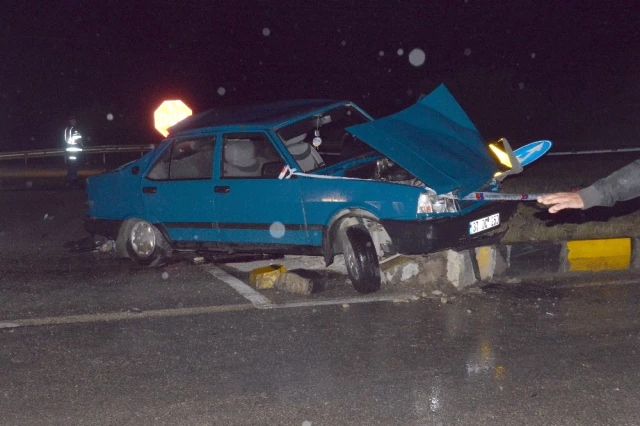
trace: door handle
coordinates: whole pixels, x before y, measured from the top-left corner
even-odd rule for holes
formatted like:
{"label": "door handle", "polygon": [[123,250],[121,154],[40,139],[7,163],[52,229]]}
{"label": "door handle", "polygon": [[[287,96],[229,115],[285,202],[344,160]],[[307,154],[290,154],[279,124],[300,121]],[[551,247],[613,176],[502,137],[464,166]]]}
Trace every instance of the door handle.
{"label": "door handle", "polygon": [[154,194],[157,192],[157,188],[155,187],[143,187],[142,190],[143,193]]}
{"label": "door handle", "polygon": [[230,191],[230,187],[228,186],[215,186],[214,188],[214,192],[217,193],[229,193]]}

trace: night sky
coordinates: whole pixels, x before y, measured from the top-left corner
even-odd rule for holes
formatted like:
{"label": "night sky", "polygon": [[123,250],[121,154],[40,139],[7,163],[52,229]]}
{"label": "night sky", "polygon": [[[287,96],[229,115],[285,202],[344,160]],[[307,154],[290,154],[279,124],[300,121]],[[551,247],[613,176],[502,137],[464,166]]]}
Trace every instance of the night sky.
{"label": "night sky", "polygon": [[450,1],[233,2],[184,0],[114,1],[10,1],[1,20],[0,45],[3,60],[0,69],[0,150],[19,150],[59,145],[69,114],[78,117],[93,145],[150,143],[162,139],[152,126],[153,110],[165,99],[181,99],[196,112],[209,108],[293,98],[328,98],[353,100],[375,116],[387,115],[409,105],[444,81],[487,139],[506,136],[517,146],[536,139],[553,139],[556,144],[571,146],[586,144],[640,145],[640,83],[639,14],[631,2],[577,1],[520,2]]}

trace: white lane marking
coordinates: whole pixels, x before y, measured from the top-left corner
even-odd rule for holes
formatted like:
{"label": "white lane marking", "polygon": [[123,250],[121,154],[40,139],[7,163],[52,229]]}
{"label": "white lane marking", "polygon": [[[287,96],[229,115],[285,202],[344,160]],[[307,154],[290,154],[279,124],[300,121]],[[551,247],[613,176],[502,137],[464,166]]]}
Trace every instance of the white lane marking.
{"label": "white lane marking", "polygon": [[410,294],[395,294],[393,295],[384,295],[369,297],[350,297],[338,299],[295,302],[289,302],[273,305],[273,308],[285,308],[306,307],[349,304],[357,304],[375,302],[408,301],[413,296]]}
{"label": "white lane marking", "polygon": [[0,329],[7,328],[11,328],[20,327],[21,325],[17,323],[13,322],[3,322],[1,323],[0,324]]}
{"label": "white lane marking", "polygon": [[[127,320],[158,318],[165,318],[229,312],[251,310],[256,308],[255,304],[238,304],[236,305],[206,306],[185,308],[163,309],[135,312],[118,312],[49,317],[18,319],[14,319],[9,322],[0,322],[0,329],[10,329],[22,327],[45,326],[115,322]],[[393,295],[386,295],[362,297],[348,297],[339,299],[292,302],[277,304],[261,305],[260,308],[276,308],[280,309],[289,308],[355,304],[377,302],[410,301],[411,294],[397,294]]]}
{"label": "white lane marking", "polygon": [[219,268],[213,265],[206,265],[204,268],[209,274],[229,285],[241,295],[247,299],[257,308],[271,308],[275,305],[270,300],[252,288],[248,285]]}
{"label": "white lane marking", "polygon": [[87,314],[64,316],[21,319],[15,319],[8,323],[0,323],[1,324],[9,324],[12,326],[6,328],[33,326],[62,325],[85,323],[96,323],[138,319],[189,316],[194,315],[247,310],[254,309],[253,304],[239,304],[235,305],[209,306],[184,308],[167,309],[163,309],[135,312],[117,312],[94,314]]}

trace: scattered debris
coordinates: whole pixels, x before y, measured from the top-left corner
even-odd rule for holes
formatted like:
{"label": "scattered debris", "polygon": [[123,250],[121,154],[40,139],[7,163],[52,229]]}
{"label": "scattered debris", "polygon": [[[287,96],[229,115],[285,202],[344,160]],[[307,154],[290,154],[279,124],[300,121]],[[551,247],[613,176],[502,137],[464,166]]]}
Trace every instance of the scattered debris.
{"label": "scattered debris", "polygon": [[388,286],[393,285],[397,285],[410,279],[417,276],[420,272],[418,263],[410,257],[402,256],[398,256],[386,261],[380,265],[382,283]]}
{"label": "scattered debris", "polygon": [[438,290],[434,290],[433,292],[432,290],[432,294],[435,296],[442,296],[444,293],[442,291]]}
{"label": "scattered debris", "polygon": [[131,313],[142,313],[142,310],[140,308],[134,307],[130,307],[124,312]]}
{"label": "scattered debris", "polygon": [[446,297],[441,297],[441,299],[440,299],[442,304],[445,304],[450,303],[448,298]]}
{"label": "scattered debris", "polygon": [[205,258],[201,256],[199,256],[192,259],[193,264],[197,264],[195,265],[201,264],[205,262]]}
{"label": "scattered debris", "polygon": [[473,312],[469,309],[468,309],[465,311],[469,314],[470,314]]}
{"label": "scattered debris", "polygon": [[[254,269],[250,272],[249,281],[250,286],[256,289],[271,289],[275,287],[276,283],[279,279],[287,271],[283,265],[275,264]],[[278,289],[287,290],[287,287]]]}
{"label": "scattered debris", "polygon": [[343,303],[342,306],[344,308],[348,308],[351,306],[347,303]]}
{"label": "scattered debris", "polygon": [[420,299],[420,297],[416,295],[413,295],[409,298],[413,301],[421,300]]}
{"label": "scattered debris", "polygon": [[99,246],[98,251],[102,253],[107,253],[114,252],[116,249],[116,245],[114,240],[106,240]]}
{"label": "scattered debris", "polygon": [[97,250],[102,244],[105,240],[101,237],[97,237],[90,235],[86,237],[79,240],[75,240],[66,242],[62,247],[69,248],[71,252],[79,253],[82,252],[88,252]]}
{"label": "scattered debris", "polygon": [[275,281],[275,287],[279,290],[295,294],[308,295],[312,294],[313,290],[313,282],[310,278],[304,277],[293,271],[282,273]]}
{"label": "scattered debris", "polygon": [[483,292],[481,288],[477,287],[469,287],[465,290],[469,293],[474,294],[483,294]]}
{"label": "scattered debris", "polygon": [[393,302],[396,303],[408,303],[409,301],[409,299],[401,298],[400,298],[393,299]]}
{"label": "scattered debris", "polygon": [[43,218],[44,221],[50,221],[54,219],[56,217],[52,216],[51,216],[47,213],[46,213]]}

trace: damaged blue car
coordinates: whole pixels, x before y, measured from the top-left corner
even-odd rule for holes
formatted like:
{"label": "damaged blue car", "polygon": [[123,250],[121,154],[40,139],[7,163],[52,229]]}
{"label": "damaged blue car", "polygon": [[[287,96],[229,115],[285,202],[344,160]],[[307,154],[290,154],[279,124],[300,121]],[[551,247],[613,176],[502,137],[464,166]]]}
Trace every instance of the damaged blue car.
{"label": "damaged blue car", "polygon": [[[511,217],[516,203],[461,200],[466,195],[475,191],[498,192],[501,178],[513,171],[499,161],[483,140],[475,126],[443,84],[414,105],[390,116],[375,120],[352,102],[327,100],[296,100],[251,106],[214,109],[187,118],[170,129],[170,135],[148,154],[115,170],[88,178],[86,189],[89,205],[85,228],[88,232],[115,240],[118,253],[142,265],[160,265],[176,251],[300,254],[323,256],[328,266],[336,255],[343,254],[350,279],[358,293],[370,293],[380,289],[380,259],[395,254],[424,254],[447,248],[462,249],[496,242],[498,228]],[[505,155],[515,159],[507,143]]]}

